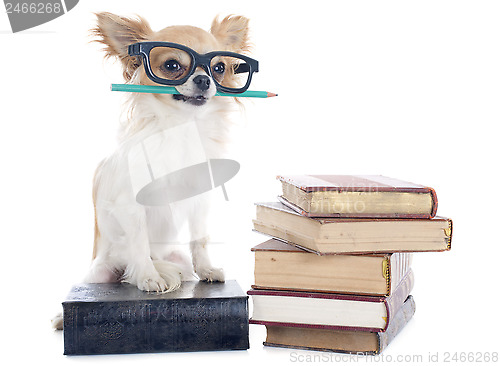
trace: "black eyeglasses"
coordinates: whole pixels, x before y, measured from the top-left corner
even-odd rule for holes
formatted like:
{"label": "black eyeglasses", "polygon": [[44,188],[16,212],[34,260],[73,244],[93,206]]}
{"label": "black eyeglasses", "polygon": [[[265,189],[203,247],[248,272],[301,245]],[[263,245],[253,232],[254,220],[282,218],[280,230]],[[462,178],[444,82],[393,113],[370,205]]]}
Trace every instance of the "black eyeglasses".
{"label": "black eyeglasses", "polygon": [[128,46],[128,55],[133,56],[142,56],[146,74],[155,83],[172,86],[180,85],[186,82],[193,73],[197,67],[202,67],[206,73],[212,77],[215,82],[218,91],[232,93],[242,93],[248,89],[254,72],[258,72],[258,61],[249,57],[232,52],[220,51],[210,52],[202,55],[183,45],[167,42],[140,42]]}

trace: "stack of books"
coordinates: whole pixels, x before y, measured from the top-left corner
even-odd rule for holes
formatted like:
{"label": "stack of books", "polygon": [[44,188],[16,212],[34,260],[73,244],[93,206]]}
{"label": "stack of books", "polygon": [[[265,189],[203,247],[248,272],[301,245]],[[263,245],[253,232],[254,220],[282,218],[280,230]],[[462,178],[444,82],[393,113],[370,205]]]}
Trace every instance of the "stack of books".
{"label": "stack of books", "polygon": [[415,312],[415,303],[411,292],[414,280],[411,262],[413,252],[447,251],[451,249],[452,223],[450,219],[436,216],[437,200],[435,191],[431,188],[382,176],[278,176],[284,190],[278,202],[256,204],[256,218],[253,222],[255,230],[273,238],[251,249],[255,254],[255,283],[248,293],[253,299],[253,313],[250,324],[264,324],[268,332],[264,345],[302,349],[369,354],[379,354],[409,321]]}

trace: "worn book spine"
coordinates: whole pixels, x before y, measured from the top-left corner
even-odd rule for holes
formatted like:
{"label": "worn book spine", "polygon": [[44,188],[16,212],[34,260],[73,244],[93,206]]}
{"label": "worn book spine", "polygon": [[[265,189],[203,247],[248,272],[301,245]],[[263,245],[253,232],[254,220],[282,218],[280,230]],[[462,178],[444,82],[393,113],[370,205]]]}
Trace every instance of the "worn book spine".
{"label": "worn book spine", "polygon": [[398,313],[414,286],[414,272],[410,269],[406,275],[401,281],[397,288],[392,295],[385,299],[385,303],[387,311],[387,321],[385,329],[383,329],[383,332],[387,331],[391,322],[393,317]]}
{"label": "worn book spine", "polygon": [[378,344],[378,349],[375,354],[381,353],[392,341],[400,332],[410,320],[413,316],[416,310],[415,300],[414,302],[413,296],[409,295],[401,308],[398,312],[393,318],[390,325],[385,332],[377,332]]}
{"label": "worn book spine", "polygon": [[396,289],[398,285],[411,269],[411,266],[413,255],[412,253],[393,253],[389,256],[389,260],[384,262],[383,266],[385,274],[384,277],[386,280],[388,295],[391,295]]}
{"label": "worn book spine", "polygon": [[63,303],[64,329],[64,355],[75,355],[162,352],[211,351],[216,350],[243,350],[249,348],[248,333],[248,313],[247,296],[243,297],[219,298],[195,298],[151,300],[72,302],[68,301]]}

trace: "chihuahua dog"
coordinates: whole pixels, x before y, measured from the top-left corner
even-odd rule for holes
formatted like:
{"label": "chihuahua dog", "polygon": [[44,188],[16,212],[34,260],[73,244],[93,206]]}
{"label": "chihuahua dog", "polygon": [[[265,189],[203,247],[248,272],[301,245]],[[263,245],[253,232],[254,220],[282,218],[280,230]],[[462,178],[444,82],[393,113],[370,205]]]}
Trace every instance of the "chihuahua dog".
{"label": "chihuahua dog", "polygon": [[[202,281],[224,282],[223,269],[213,267],[207,252],[208,233],[207,222],[210,200],[208,194],[197,194],[169,205],[145,205],[138,203],[131,180],[130,163],[131,151],[152,136],[161,136],[162,131],[176,131],[175,139],[169,139],[168,153],[161,157],[166,166],[186,167],[190,166],[190,147],[197,144],[202,146],[206,159],[216,159],[225,157],[230,139],[231,115],[238,103],[236,98],[213,97],[222,85],[222,91],[235,90],[237,86],[228,71],[230,66],[222,60],[221,52],[241,54],[249,51],[248,19],[241,16],[228,16],[222,20],[214,19],[209,32],[192,26],[170,26],[155,33],[144,19],[123,17],[108,13],[97,13],[97,27],[91,31],[98,42],[104,44],[106,57],[119,59],[125,81],[130,84],[155,85],[153,75],[173,82],[178,93],[174,95],[131,93],[128,98],[127,117],[120,127],[118,150],[98,165],[93,182],[93,195],[95,218],[93,261],[84,282],[91,283],[128,282],[145,291],[164,292],[177,290],[184,279],[192,278],[194,274]],[[191,260],[181,252],[165,252],[163,243],[175,241],[180,226],[185,224],[189,228]],[[160,52],[150,50],[147,60],[130,53],[129,45],[140,44],[151,46],[152,42],[171,45]],[[62,329],[62,314],[52,320],[53,328]],[[186,57],[198,60],[188,68]],[[184,181],[184,190],[189,189],[190,181]],[[176,128],[190,124],[196,128]]]}
{"label": "chihuahua dog", "polygon": [[[145,291],[167,292],[177,289],[183,279],[194,272],[201,281],[224,281],[223,269],[213,267],[207,252],[207,218],[210,198],[203,194],[186,199],[168,207],[140,205],[131,189],[127,158],[132,148],[154,134],[189,122],[196,124],[198,137],[185,132],[171,149],[172,153],[162,158],[176,166],[185,159],[183,147],[200,140],[208,159],[224,157],[229,140],[230,114],[236,102],[235,98],[214,97],[216,91],[216,81],[206,68],[197,67],[185,82],[175,86],[178,95],[130,93],[127,120],[121,127],[119,137],[119,147],[115,153],[100,163],[96,171],[93,184],[93,196],[95,212],[95,232],[93,258],[90,270],[85,279],[86,283],[100,283],[121,281],[130,283]],[[106,56],[120,60],[126,82],[132,84],[156,85],[145,72],[144,61],[139,56],[129,56],[129,45],[141,42],[166,42],[184,46],[202,55],[215,51],[247,52],[249,48],[248,33],[248,19],[240,16],[228,16],[222,20],[214,19],[210,32],[191,26],[170,26],[155,33],[143,18],[134,19],[119,16],[109,13],[98,13],[97,26],[93,32],[99,42],[105,45]],[[178,225],[184,222],[188,225],[190,236],[190,249],[192,261],[175,252],[167,255],[162,254],[154,243],[170,241],[175,234]],[[150,53],[151,63],[156,62],[159,66],[155,73],[174,73],[172,79],[179,79],[183,71],[182,60]],[[220,63],[217,70],[219,74],[223,71]]]}

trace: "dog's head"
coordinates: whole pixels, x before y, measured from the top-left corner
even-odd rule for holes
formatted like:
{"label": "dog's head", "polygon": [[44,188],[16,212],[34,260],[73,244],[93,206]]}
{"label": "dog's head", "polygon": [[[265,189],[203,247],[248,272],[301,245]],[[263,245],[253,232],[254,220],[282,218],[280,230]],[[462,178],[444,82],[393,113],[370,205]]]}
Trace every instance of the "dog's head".
{"label": "dog's head", "polygon": [[[191,26],[171,26],[156,32],[152,31],[148,23],[142,18],[133,19],[119,16],[109,13],[97,13],[97,26],[93,31],[98,41],[104,44],[107,57],[116,57],[122,62],[124,80],[140,84],[151,85],[156,85],[147,75],[143,66],[143,60],[138,56],[129,56],[128,46],[138,42],[167,42],[183,45],[201,55],[214,51],[227,51],[241,53],[248,51],[249,47],[248,34],[248,19],[240,16],[229,16],[220,21],[216,17],[212,24],[210,32]],[[205,68],[197,66],[193,73],[184,83],[175,86],[179,94],[164,96],[166,103],[181,103],[193,106],[205,105],[216,94],[216,86],[212,78]],[[150,61],[152,72],[160,78],[180,78],[188,66],[183,53],[179,50],[166,48],[157,48],[154,53],[150,52]],[[211,74],[217,76],[217,72],[221,73],[220,66],[214,63]],[[225,80],[230,86],[231,80]]]}

